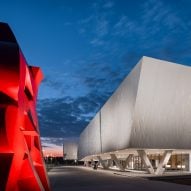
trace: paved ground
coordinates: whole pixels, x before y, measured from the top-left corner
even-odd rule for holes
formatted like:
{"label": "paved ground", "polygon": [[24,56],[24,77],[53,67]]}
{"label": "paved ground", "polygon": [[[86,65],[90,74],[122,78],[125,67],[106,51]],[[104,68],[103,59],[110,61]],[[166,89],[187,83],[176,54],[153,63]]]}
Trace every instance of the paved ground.
{"label": "paved ground", "polygon": [[89,168],[81,167],[77,167],[62,166],[58,167],[55,167],[48,172],[52,189],[52,191],[170,191],[171,188],[174,191],[191,191],[191,186],[181,185],[177,184],[158,181],[149,180],[139,177],[133,177],[111,171],[106,171],[98,169],[99,170],[94,170]]}

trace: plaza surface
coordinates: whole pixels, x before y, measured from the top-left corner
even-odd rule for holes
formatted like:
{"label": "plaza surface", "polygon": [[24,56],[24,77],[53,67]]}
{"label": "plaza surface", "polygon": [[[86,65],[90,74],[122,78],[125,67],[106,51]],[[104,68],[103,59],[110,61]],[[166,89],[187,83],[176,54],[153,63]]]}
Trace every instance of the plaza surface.
{"label": "plaza surface", "polygon": [[73,166],[58,166],[51,169],[48,173],[52,190],[53,191],[98,191],[96,190],[103,191],[131,191],[168,191],[171,189],[174,191],[191,191],[191,186],[186,185],[182,185],[171,183],[159,181],[149,180],[145,178],[138,176],[130,176],[127,172],[126,174],[118,172],[102,170],[101,169],[95,170],[89,168]]}

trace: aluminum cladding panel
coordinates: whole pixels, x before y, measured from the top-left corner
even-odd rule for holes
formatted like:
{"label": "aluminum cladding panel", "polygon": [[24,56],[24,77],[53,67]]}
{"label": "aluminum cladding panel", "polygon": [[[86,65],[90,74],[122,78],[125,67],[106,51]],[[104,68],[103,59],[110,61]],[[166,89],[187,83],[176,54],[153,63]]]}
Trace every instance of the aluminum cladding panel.
{"label": "aluminum cladding panel", "polygon": [[102,152],[107,152],[127,148],[129,145],[131,130],[133,119],[134,110],[134,106],[136,98],[139,79],[140,75],[141,65],[141,60],[132,71],[126,78],[122,83],[117,90],[110,98],[106,103],[101,110],[101,134]]}
{"label": "aluminum cladding panel", "polygon": [[64,151],[65,159],[68,160],[76,160],[77,158],[77,152],[78,144],[75,142],[66,142],[68,141],[64,142]]}
{"label": "aluminum cladding panel", "polygon": [[86,156],[101,153],[101,149],[100,134],[100,114],[99,111],[86,128],[82,133],[80,136],[80,140],[78,154],[79,152],[79,159],[81,159],[85,157]]}
{"label": "aluminum cladding panel", "polygon": [[89,147],[88,139],[89,141],[88,136],[88,131],[86,127],[80,135],[78,149],[78,159],[80,160],[86,156],[88,156],[88,149],[89,151],[88,147]]}
{"label": "aluminum cladding panel", "polygon": [[146,148],[187,149],[191,149],[191,88],[190,84],[191,80],[191,67],[184,66],[155,59],[144,57],[143,59],[140,79],[136,102],[135,107],[135,111],[132,132],[131,136],[130,147],[135,148]]}

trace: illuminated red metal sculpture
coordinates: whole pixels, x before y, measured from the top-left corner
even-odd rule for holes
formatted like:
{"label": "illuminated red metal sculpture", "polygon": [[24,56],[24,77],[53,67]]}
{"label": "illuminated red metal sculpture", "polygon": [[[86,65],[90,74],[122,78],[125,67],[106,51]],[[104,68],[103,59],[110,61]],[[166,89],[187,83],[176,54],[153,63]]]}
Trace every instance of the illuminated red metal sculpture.
{"label": "illuminated red metal sculpture", "polygon": [[42,154],[39,134],[39,130],[36,109],[36,102],[38,86],[42,79],[43,75],[39,67],[28,66],[24,57],[12,32],[8,25],[4,23],[0,23],[0,190],[13,191],[49,191],[50,189]]}

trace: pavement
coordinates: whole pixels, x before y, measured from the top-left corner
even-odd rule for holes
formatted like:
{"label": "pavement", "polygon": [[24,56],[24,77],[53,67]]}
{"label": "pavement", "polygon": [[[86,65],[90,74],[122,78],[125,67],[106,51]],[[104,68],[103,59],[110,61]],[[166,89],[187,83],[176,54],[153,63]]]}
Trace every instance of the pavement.
{"label": "pavement", "polygon": [[118,172],[111,171],[99,169],[95,170],[91,168],[75,166],[58,166],[49,170],[48,174],[52,190],[53,191],[168,191],[172,188],[172,191],[191,191],[191,186],[172,183],[153,180],[149,180],[149,179],[134,175],[134,177],[127,173],[126,174]]}

